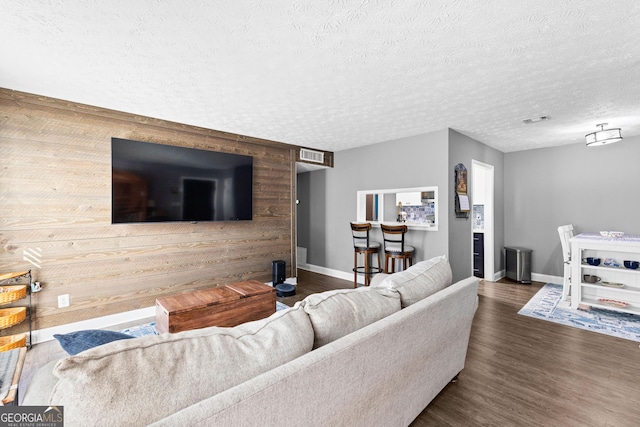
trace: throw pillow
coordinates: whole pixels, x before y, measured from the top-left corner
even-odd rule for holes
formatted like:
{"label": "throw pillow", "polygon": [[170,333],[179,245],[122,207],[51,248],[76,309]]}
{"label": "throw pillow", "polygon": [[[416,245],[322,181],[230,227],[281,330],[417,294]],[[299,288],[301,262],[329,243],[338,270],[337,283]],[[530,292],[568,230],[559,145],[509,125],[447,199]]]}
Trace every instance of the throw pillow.
{"label": "throw pillow", "polygon": [[379,284],[377,281],[374,287],[379,287],[396,290],[400,295],[403,309],[451,285],[452,281],[452,273],[450,265],[445,256],[439,256],[428,260],[417,263],[406,270],[386,276]]}
{"label": "throw pillow", "polygon": [[63,349],[70,355],[75,355],[83,351],[114,341],[134,338],[134,337],[123,333],[107,330],[82,330],[80,331],[73,332],[66,334],[54,334],[54,338],[58,341]]}
{"label": "throw pillow", "polygon": [[315,333],[314,340],[314,349],[324,345],[400,310],[400,296],[396,291],[369,287],[362,287],[355,289],[342,289],[313,294],[306,297],[304,301],[304,309],[308,314]]}

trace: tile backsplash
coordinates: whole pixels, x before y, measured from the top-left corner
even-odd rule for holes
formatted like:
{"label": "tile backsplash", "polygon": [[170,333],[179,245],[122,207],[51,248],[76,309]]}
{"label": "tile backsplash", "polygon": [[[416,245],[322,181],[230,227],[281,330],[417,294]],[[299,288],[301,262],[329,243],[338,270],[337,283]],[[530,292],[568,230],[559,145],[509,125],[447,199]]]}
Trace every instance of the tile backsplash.
{"label": "tile backsplash", "polygon": [[429,221],[433,224],[435,221],[435,203],[430,203],[426,205],[416,206],[403,206],[401,211],[406,213],[408,223],[409,222],[422,223],[426,223]]}
{"label": "tile backsplash", "polygon": [[484,230],[484,205],[473,205],[473,207],[472,212],[473,210],[472,217],[473,224],[472,226],[474,230]]}

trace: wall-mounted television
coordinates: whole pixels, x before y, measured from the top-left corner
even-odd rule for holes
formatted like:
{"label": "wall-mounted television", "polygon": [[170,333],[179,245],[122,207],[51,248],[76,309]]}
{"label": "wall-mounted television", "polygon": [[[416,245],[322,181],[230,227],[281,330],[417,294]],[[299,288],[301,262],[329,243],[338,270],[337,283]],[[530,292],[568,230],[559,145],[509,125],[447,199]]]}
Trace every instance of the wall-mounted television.
{"label": "wall-mounted television", "polygon": [[121,139],[112,138],[112,223],[130,223],[176,221],[187,221],[191,222],[252,220],[253,157],[244,155]]}

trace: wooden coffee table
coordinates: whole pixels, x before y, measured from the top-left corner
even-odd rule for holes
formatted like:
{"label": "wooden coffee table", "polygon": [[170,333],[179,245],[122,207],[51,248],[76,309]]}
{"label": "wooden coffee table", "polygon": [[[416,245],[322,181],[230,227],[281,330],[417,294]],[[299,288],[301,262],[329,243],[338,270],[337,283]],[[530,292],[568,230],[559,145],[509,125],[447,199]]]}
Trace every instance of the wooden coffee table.
{"label": "wooden coffee table", "polygon": [[252,280],[170,296],[156,299],[156,330],[160,333],[172,333],[212,326],[232,327],[245,322],[262,319],[269,316],[275,312],[275,305],[276,289],[255,280]]}

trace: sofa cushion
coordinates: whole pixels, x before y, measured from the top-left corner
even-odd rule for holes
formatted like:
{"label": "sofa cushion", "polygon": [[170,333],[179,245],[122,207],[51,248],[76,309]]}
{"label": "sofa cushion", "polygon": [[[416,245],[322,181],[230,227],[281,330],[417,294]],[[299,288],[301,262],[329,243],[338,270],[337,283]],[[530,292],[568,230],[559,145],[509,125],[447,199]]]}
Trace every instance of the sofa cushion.
{"label": "sofa cushion", "polygon": [[398,293],[392,290],[380,288],[363,287],[355,289],[342,289],[309,295],[304,300],[304,309],[309,315],[315,333],[314,348],[317,348],[400,310],[400,298]]}
{"label": "sofa cushion", "polygon": [[384,276],[380,279],[373,281],[371,286],[375,288],[384,288],[397,290],[401,298],[402,308],[409,306],[451,285],[452,281],[452,273],[450,265],[445,256],[434,257],[434,258],[417,263],[406,270],[389,275]]}
{"label": "sofa cushion", "polygon": [[371,280],[369,285],[373,287],[377,286],[388,277],[392,274],[382,273],[375,274]]}
{"label": "sofa cushion", "polygon": [[54,338],[58,341],[61,347],[70,355],[74,355],[94,347],[118,340],[135,338],[133,336],[114,331],[106,330],[82,330],[80,331],[73,332],[66,334],[53,334]]}
{"label": "sofa cushion", "polygon": [[30,404],[63,405],[65,409],[65,420],[70,425],[81,425],[99,414],[101,425],[123,425],[123,419],[129,425],[146,425],[294,359],[310,351],[313,345],[313,329],[301,302],[292,308],[280,311],[265,319],[242,324],[232,328],[213,327],[174,334],[166,334],[113,342],[60,360],[54,369],[54,374],[60,378],[53,389],[48,402]]}

